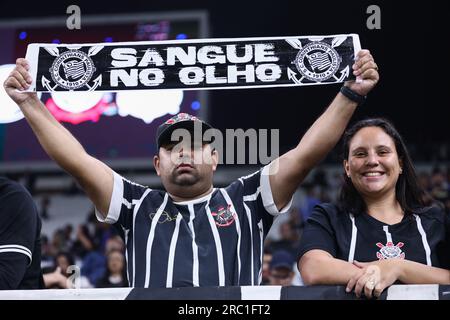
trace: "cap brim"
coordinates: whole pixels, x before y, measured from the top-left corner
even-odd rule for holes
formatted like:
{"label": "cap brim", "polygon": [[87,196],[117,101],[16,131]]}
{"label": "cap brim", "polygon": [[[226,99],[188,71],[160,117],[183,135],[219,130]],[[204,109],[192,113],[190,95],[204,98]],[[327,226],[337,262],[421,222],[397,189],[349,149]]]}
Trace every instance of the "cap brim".
{"label": "cap brim", "polygon": [[[195,121],[179,121],[181,122],[175,123],[168,127],[162,132],[158,138],[158,148],[162,146],[167,145],[173,143],[177,143],[181,140],[172,140],[172,133],[177,129],[185,129],[194,134],[194,139],[196,134],[203,139],[203,133],[207,130],[212,128],[210,125],[204,122],[196,122],[201,124],[201,132],[194,132],[195,128]],[[203,141],[210,144],[213,141]]]}

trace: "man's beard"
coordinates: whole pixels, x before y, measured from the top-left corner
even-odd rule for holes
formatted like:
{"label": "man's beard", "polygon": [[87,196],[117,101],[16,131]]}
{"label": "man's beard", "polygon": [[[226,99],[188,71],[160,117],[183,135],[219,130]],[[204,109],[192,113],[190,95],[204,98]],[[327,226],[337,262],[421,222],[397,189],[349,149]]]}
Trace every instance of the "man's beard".
{"label": "man's beard", "polygon": [[187,173],[177,174],[174,171],[171,176],[171,182],[176,185],[181,186],[190,186],[194,185],[200,181],[200,178],[197,173],[193,173],[185,174]]}

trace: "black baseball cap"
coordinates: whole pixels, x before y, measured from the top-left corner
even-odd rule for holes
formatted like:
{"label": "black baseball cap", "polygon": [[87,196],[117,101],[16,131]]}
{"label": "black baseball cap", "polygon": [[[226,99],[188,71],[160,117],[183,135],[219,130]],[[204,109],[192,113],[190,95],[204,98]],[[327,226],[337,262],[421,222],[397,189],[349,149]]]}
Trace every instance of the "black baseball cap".
{"label": "black baseball cap", "polygon": [[[156,137],[157,151],[162,146],[169,143],[178,141],[171,141],[172,132],[177,129],[186,129],[193,133],[196,124],[201,126],[202,131],[201,133],[203,139],[203,133],[209,129],[213,129],[211,125],[196,117],[186,113],[179,113],[166,121],[157,128]],[[212,141],[203,141],[209,143],[213,142]]]}

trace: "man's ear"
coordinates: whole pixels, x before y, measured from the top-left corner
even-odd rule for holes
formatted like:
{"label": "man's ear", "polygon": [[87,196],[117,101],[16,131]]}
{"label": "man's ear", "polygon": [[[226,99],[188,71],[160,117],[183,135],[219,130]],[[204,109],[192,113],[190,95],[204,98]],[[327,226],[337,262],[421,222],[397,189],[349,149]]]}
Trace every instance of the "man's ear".
{"label": "man's ear", "polygon": [[219,155],[217,149],[212,149],[211,153],[211,157],[212,161],[213,171],[216,171],[218,165],[219,159]]}
{"label": "man's ear", "polygon": [[158,176],[160,176],[160,170],[159,166],[160,164],[160,160],[158,155],[155,155],[153,158],[153,164],[155,169]]}

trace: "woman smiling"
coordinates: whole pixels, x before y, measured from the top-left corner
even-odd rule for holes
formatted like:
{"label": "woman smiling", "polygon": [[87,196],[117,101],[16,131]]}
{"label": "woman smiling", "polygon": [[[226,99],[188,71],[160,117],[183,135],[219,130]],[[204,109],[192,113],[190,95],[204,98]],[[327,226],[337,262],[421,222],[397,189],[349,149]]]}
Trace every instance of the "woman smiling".
{"label": "woman smiling", "polygon": [[354,289],[358,297],[363,291],[366,297],[379,296],[385,288],[396,282],[408,284],[423,284],[427,283],[450,284],[450,224],[450,220],[442,209],[437,206],[426,207],[423,202],[425,191],[420,188],[412,162],[401,136],[390,122],[384,119],[375,118],[359,121],[348,130],[343,137],[343,149],[344,184],[337,204],[326,203],[316,206],[305,227],[302,238],[299,255],[299,269],[305,284],[323,284],[346,285],[347,293]]}

